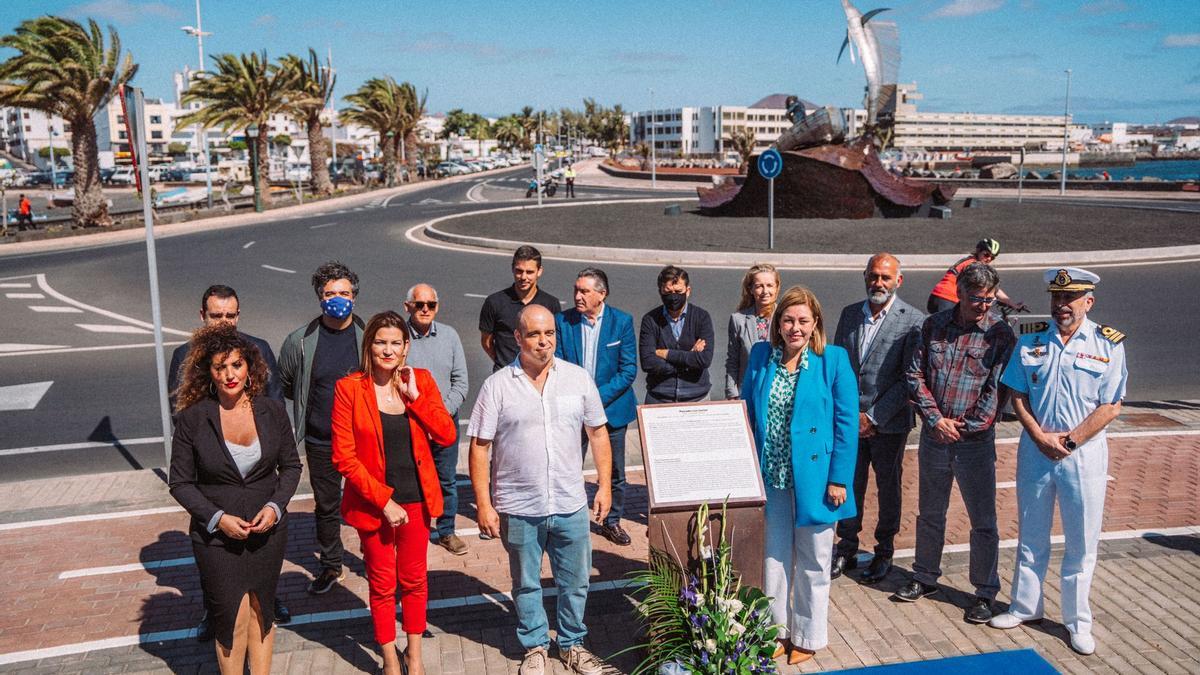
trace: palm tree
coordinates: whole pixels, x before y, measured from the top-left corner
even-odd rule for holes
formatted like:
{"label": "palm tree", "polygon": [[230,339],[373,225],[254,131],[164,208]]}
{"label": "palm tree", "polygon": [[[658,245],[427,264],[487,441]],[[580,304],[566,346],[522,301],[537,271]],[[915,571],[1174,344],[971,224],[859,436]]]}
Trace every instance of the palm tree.
{"label": "palm tree", "polygon": [[396,134],[397,147],[406,149],[401,155],[409,165],[415,162],[414,153],[410,151],[417,148],[418,140],[416,132],[422,119],[427,111],[428,90],[419,95],[414,85],[408,82],[404,82],[399,85],[402,105],[402,114],[399,120],[400,124]]}
{"label": "palm tree", "polygon": [[521,125],[525,131],[525,141],[523,144],[523,150],[529,150],[533,147],[531,138],[538,127],[538,117],[533,107],[529,106],[524,106],[516,116]]}
{"label": "palm tree", "polygon": [[756,145],[756,137],[752,128],[746,127],[740,127],[733,130],[730,135],[730,146],[740,157],[739,173],[743,174],[747,172],[750,157],[754,152]]}
{"label": "palm tree", "polygon": [[293,54],[285,55],[280,61],[281,67],[291,71],[294,88],[291,94],[291,111],[299,123],[305,127],[308,139],[311,170],[312,189],[315,193],[325,195],[333,194],[333,187],[328,169],[329,151],[323,132],[322,116],[331,98],[336,78],[330,69],[321,64],[315,51],[310,48],[307,60]]}
{"label": "palm tree", "polygon": [[383,179],[386,185],[394,185],[396,177],[396,155],[400,136],[405,126],[405,117],[408,113],[405,90],[390,76],[385,78],[372,78],[363,83],[355,92],[344,97],[351,105],[339,114],[345,122],[369,127],[379,134],[383,166]]}
{"label": "palm tree", "polygon": [[220,127],[226,132],[231,129],[248,129],[252,124],[258,128],[257,138],[253,139],[257,167],[255,171],[256,186],[265,202],[270,203],[267,183],[269,168],[269,120],[272,114],[288,111],[295,88],[295,74],[292,70],[272,64],[264,53],[237,54],[223,53],[212,56],[215,70],[198,73],[196,79],[182,97],[182,103],[197,101],[205,103],[203,107],[178,119],[176,123],[178,128],[200,123],[203,128]]}
{"label": "palm tree", "polygon": [[138,69],[128,52],[122,57],[120,40],[116,30],[110,26],[107,47],[103,30],[90,18],[86,27],[72,20],[53,16],[43,16],[21,22],[13,34],[0,37],[0,46],[16,50],[16,55],[0,63],[0,104],[39,110],[51,116],[59,116],[72,126],[72,154],[75,171],[72,216],[77,226],[110,226],[111,220],[101,187],[95,116],[106,107],[120,86],[131,81]]}
{"label": "palm tree", "polygon": [[477,157],[483,158],[482,146],[484,141],[492,136],[492,129],[486,118],[476,115],[474,122],[468,131],[469,136],[478,143]]}
{"label": "palm tree", "polygon": [[512,150],[513,148],[522,147],[528,138],[525,130],[518,117],[511,115],[499,119],[493,126],[494,135],[500,146],[506,150]]}

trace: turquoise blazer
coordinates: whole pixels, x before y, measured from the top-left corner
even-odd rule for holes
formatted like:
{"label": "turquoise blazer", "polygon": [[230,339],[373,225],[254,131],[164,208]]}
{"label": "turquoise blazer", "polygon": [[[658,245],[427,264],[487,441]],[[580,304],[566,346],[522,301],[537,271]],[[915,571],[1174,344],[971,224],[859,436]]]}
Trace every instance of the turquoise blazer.
{"label": "turquoise blazer", "polygon": [[[858,429],[859,413],[857,380],[845,349],[834,345],[826,345],[823,356],[808,352],[808,369],[802,369],[797,382],[790,430],[795,506],[795,526],[800,527],[830,524],[857,515],[852,486],[858,451]],[[777,368],[770,358],[772,348],[767,341],[753,345],[741,389],[741,395],[747,406],[761,465],[763,464],[770,390]],[[829,483],[846,486],[847,499],[840,507],[834,507],[827,499],[826,494]]]}

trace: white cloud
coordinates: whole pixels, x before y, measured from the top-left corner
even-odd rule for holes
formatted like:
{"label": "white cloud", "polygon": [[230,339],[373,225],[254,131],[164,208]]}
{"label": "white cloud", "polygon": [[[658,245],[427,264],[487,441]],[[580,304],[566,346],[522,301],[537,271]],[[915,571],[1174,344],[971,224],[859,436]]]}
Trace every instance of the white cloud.
{"label": "white cloud", "polygon": [[1102,15],[1125,12],[1129,10],[1129,6],[1122,0],[1093,0],[1083,4],[1080,8],[1081,13],[1087,15]]}
{"label": "white cloud", "polygon": [[1200,33],[1191,33],[1189,34],[1171,34],[1164,37],[1162,44],[1165,47],[1200,47]]}
{"label": "white cloud", "polygon": [[130,0],[94,0],[67,9],[64,14],[75,18],[82,19],[92,18],[100,22],[110,21],[116,23],[131,23],[148,16],[171,18],[179,16],[178,10],[161,2],[134,2]]}
{"label": "white cloud", "polygon": [[1004,0],[953,0],[933,12],[929,16],[935,18],[941,18],[964,17],[994,11],[1004,6]]}

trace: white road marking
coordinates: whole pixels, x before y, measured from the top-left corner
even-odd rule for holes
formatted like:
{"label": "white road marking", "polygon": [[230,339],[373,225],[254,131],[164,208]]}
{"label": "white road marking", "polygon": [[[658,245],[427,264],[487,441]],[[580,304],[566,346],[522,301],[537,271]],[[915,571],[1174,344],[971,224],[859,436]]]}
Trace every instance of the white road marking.
{"label": "white road marking", "polygon": [[466,297],[477,298],[486,298],[489,296],[482,294],[468,293],[464,293],[465,298]]}
{"label": "white road marking", "polygon": [[31,283],[15,282],[7,282],[3,283],[0,283],[0,288],[31,288]]}
{"label": "white road marking", "polygon": [[390,196],[383,200],[382,205],[384,207],[388,207],[393,199],[402,196],[403,193],[397,193]]}
{"label": "white road marking", "polygon": [[[1200,526],[1195,525],[1167,528],[1156,528],[1101,532],[1099,537],[1100,541],[1111,540],[1123,540],[1141,538],[1148,536],[1177,536],[1200,535]],[[970,550],[969,542],[944,546],[943,553],[966,552]],[[915,548],[895,550],[893,558],[913,558],[915,554]],[[1018,545],[1016,539],[1000,540],[999,548],[1014,548]],[[1055,535],[1051,537],[1051,545],[1065,543],[1065,537],[1061,535]]]}
{"label": "white road marking", "polygon": [[310,229],[319,229],[326,228],[340,224],[336,222],[330,222],[332,223],[327,223],[311,226],[310,225]]}
{"label": "white road marking", "polygon": [[77,308],[69,306],[44,306],[34,305],[29,307],[30,310],[41,313],[81,313],[84,311]]}
{"label": "white road marking", "polygon": [[0,343],[0,355],[5,355],[11,353],[22,353],[26,352],[65,348],[65,345],[49,345],[33,344],[11,343]]}
{"label": "white road marking", "polygon": [[297,271],[289,269],[278,267],[266,264],[262,264],[261,267],[269,270],[276,271],[284,273],[295,274]]}
{"label": "white road marking", "polygon": [[355,207],[353,210],[356,212],[360,212],[364,210],[363,207]]}
{"label": "white road marking", "polygon": [[489,182],[485,180],[479,182],[467,191],[466,195],[468,202],[485,203],[489,201],[481,196],[482,188]]}
{"label": "white road marking", "polygon": [[243,245],[242,249],[247,249],[253,246],[256,242],[255,240],[252,240]]}
{"label": "white road marking", "polygon": [[67,579],[137,571],[146,571],[165,568],[182,566],[194,564],[194,557],[170,559],[120,565],[79,569],[65,571],[59,574],[57,578],[61,580]]}
{"label": "white road marking", "polygon": [[147,329],[125,324],[91,324],[77,323],[76,326],[91,332],[100,333],[129,334],[146,334],[152,332]]}
{"label": "white road marking", "polygon": [[85,442],[51,445],[34,446],[19,448],[0,449],[0,456],[8,456],[87,449],[114,447],[120,445],[124,447],[160,443],[164,442],[162,436],[126,439],[119,439],[109,442]]}
{"label": "white road marking", "polygon": [[436,199],[431,198],[427,198],[420,201],[413,203],[416,205],[436,205],[447,204],[444,201]]}
{"label": "white road marking", "polygon": [[[132,518],[139,518],[147,516],[185,512],[181,506],[168,506],[145,509],[93,514],[86,514],[56,518],[0,524],[0,532],[86,522]],[[314,495],[308,493],[295,495],[289,502],[312,499]]]}
{"label": "white road marking", "polygon": [[[47,282],[44,274],[36,274],[37,285],[48,295],[64,303],[74,306],[83,310],[147,329],[146,333],[153,329],[152,324],[83,303],[68,297],[50,287]],[[190,338],[191,333],[163,326],[162,331],[166,333]]]}
{"label": "white road marking", "polygon": [[[152,342],[123,345],[114,345],[83,347],[72,347],[49,345],[22,345],[0,344],[0,357],[13,356],[24,356],[50,354],[84,352],[119,350],[137,348],[152,348],[156,345]],[[185,341],[164,341],[164,347],[176,346],[185,343]],[[19,349],[4,350],[5,346]]]}
{"label": "white road marking", "polygon": [[18,385],[0,386],[0,411],[34,410],[54,381],[45,381]]}
{"label": "white road marking", "polygon": [[44,299],[45,295],[41,293],[36,293],[32,292],[28,293],[16,292],[10,292],[5,294],[8,299]]}

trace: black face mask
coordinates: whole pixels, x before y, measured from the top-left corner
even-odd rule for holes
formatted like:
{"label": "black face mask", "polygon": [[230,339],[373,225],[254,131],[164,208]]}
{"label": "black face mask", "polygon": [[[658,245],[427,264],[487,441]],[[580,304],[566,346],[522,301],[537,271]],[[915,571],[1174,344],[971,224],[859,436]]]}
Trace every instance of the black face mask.
{"label": "black face mask", "polygon": [[672,292],[674,293],[660,293],[660,297],[663,305],[669,312],[674,312],[678,311],[685,305],[687,298],[685,293]]}

